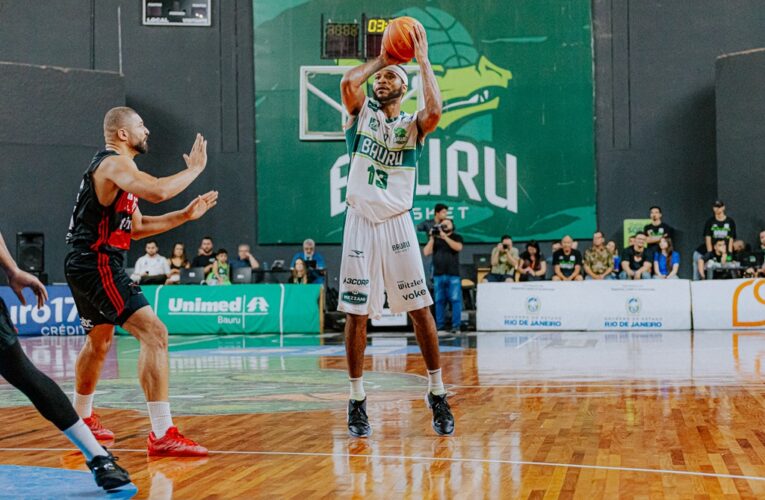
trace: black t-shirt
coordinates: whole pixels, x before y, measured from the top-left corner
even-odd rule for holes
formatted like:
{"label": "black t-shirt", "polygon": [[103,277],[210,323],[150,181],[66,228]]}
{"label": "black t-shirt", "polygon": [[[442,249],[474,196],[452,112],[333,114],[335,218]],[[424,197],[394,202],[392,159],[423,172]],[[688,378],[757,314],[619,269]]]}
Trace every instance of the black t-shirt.
{"label": "black t-shirt", "polygon": [[[718,263],[723,263],[722,259],[722,255],[718,255],[713,251],[711,252],[707,252],[704,256],[703,258],[704,262],[714,261]],[[733,260],[729,253],[726,257],[726,261],[724,262],[730,262]]]}
{"label": "black t-shirt", "polygon": [[756,251],[754,252],[744,250],[740,252],[733,254],[733,261],[739,262],[742,267],[749,268],[759,268],[761,265],[761,260],[762,255],[760,252],[759,256]]}
{"label": "black t-shirt", "polygon": [[[648,224],[644,227],[644,231],[649,238],[658,236],[660,237],[665,235],[673,238],[674,231],[672,227],[662,221],[657,227],[652,224]],[[658,243],[654,243],[647,246],[652,254],[656,252],[659,248]]]}
{"label": "black t-shirt", "polygon": [[197,255],[192,261],[191,267],[205,267],[211,264],[216,260],[214,255],[207,256],[203,255]]}
{"label": "black t-shirt", "polygon": [[[434,276],[445,275],[460,276],[459,256],[459,252],[455,251],[440,237],[434,237],[433,260]],[[463,239],[460,235],[453,233],[449,236],[451,240],[462,243]]]}
{"label": "black t-shirt", "polygon": [[569,277],[574,273],[576,265],[582,266],[582,255],[578,250],[572,249],[570,254],[566,255],[562,249],[558,249],[553,255],[552,260],[552,266],[560,266],[560,271],[564,276]]}
{"label": "black t-shirt", "polygon": [[649,253],[647,249],[642,252],[636,252],[634,247],[629,247],[623,251],[621,261],[629,263],[629,267],[632,271],[636,271],[640,269],[647,262],[651,262]]}
{"label": "black t-shirt", "polygon": [[735,221],[731,218],[726,216],[726,217],[723,221],[719,221],[714,217],[709,218],[705,224],[703,236],[705,237],[709,236],[713,241],[720,239],[727,240],[736,238],[736,226]]}

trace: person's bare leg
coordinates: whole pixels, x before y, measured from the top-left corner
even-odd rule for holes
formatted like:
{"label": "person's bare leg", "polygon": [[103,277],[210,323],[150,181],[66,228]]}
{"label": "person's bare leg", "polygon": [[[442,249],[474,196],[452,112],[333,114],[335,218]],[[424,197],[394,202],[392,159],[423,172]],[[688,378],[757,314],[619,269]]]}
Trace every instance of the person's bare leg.
{"label": "person's bare leg", "polygon": [[140,348],[138,364],[139,380],[146,398],[152,432],[149,437],[148,452],[150,456],[207,456],[208,450],[196,443],[183,437],[173,424],[169,400],[168,330],[148,305],[132,314],[122,327],[139,340]]}
{"label": "person's bare leg", "polygon": [[78,355],[75,367],[75,390],[73,396],[73,405],[77,413],[97,439],[109,441],[114,439],[114,433],[102,425],[99,418],[93,411],[94,393],[101,374],[102,368],[111,346],[114,333],[113,325],[96,325],[88,334],[85,344]]}
{"label": "person's bare leg", "polygon": [[105,359],[111,347],[114,331],[113,325],[97,325],[88,333],[85,344],[78,355],[75,368],[75,373],[76,383],[75,387],[78,394],[87,395],[93,394],[96,388],[102,369]]}
{"label": "person's bare leg", "polygon": [[148,305],[131,315],[122,327],[140,341],[140,351],[138,363],[139,380],[147,401],[151,402],[168,401],[169,395],[168,339],[168,333],[165,326]]}
{"label": "person's bare leg", "polygon": [[437,329],[429,307],[425,307],[409,313],[413,323],[415,334],[427,368],[428,382],[428,391],[426,397],[427,406],[432,410],[433,414],[432,426],[436,433],[443,436],[451,436],[454,432],[454,419],[447,401],[447,394],[442,381],[442,371],[440,367],[440,355],[438,343]]}
{"label": "person's bare leg", "polygon": [[350,393],[348,407],[348,430],[351,437],[364,438],[370,436],[372,432],[366,412],[366,396],[363,385],[363,376],[364,356],[366,344],[367,315],[346,314],[345,343],[350,385]]}
{"label": "person's bare leg", "polygon": [[428,372],[440,369],[440,356],[436,324],[428,306],[409,313],[413,323],[415,335],[423,356]]}
{"label": "person's bare leg", "polygon": [[345,339],[346,356],[350,378],[355,379],[363,376],[364,355],[367,342],[367,315],[346,314]]}

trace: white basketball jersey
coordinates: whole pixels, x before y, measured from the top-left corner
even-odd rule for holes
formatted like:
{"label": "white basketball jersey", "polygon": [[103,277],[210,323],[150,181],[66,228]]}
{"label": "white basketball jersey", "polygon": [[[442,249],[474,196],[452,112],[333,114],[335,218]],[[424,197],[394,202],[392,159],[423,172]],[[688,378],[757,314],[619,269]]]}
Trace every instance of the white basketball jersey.
{"label": "white basketball jersey", "polygon": [[373,223],[380,223],[405,212],[412,208],[416,179],[416,166],[423,147],[418,140],[419,134],[415,114],[411,115],[402,112],[399,116],[388,119],[377,101],[367,97],[362,108],[352,125],[345,130],[346,142],[350,159],[350,167],[346,195],[347,204]]}

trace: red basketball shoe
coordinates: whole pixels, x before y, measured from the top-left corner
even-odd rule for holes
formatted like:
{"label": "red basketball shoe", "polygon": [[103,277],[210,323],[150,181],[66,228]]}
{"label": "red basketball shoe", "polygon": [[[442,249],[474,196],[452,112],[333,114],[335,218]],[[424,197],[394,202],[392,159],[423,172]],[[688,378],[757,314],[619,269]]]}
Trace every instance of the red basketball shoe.
{"label": "red basketball shoe", "polygon": [[99,415],[93,412],[90,417],[83,418],[84,423],[86,424],[93,434],[96,439],[102,441],[107,441],[114,440],[115,436],[113,432],[102,425],[100,419]]}
{"label": "red basketball shoe", "polygon": [[161,438],[157,439],[152,431],[147,440],[148,456],[183,457],[199,457],[208,455],[208,450],[194,441],[185,437],[178,431],[177,427],[173,426],[168,429],[165,435]]}

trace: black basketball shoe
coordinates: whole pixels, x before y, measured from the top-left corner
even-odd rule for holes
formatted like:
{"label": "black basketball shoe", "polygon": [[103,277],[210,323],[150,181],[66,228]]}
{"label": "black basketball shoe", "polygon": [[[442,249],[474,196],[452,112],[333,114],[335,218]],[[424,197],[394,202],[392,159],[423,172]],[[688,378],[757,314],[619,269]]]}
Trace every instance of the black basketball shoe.
{"label": "black basketball shoe", "polygon": [[436,433],[443,436],[451,436],[454,432],[454,418],[452,414],[448,403],[446,394],[440,395],[435,395],[428,391],[426,400],[427,406],[432,410],[433,416],[432,426]]}
{"label": "black basketball shoe", "polygon": [[114,490],[131,482],[128,472],[115,463],[118,459],[110,453],[108,456],[97,455],[90,461],[86,461],[86,464],[93,474],[97,485],[107,491]]}
{"label": "black basketball shoe", "polygon": [[366,409],[366,397],[363,401],[349,400],[348,409],[348,426],[349,434],[353,437],[367,437],[372,434],[372,430],[369,424]]}

